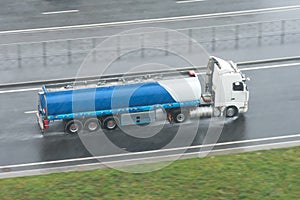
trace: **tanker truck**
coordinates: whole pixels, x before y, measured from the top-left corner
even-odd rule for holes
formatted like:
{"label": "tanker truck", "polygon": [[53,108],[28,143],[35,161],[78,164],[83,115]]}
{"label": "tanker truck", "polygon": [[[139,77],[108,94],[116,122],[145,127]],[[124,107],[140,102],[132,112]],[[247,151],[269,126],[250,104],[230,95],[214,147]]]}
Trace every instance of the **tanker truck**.
{"label": "tanker truck", "polygon": [[191,117],[198,117],[213,116],[218,117],[222,116],[230,118],[235,117],[242,113],[247,112],[248,108],[249,91],[246,85],[247,78],[241,73],[236,64],[231,61],[226,61],[216,57],[210,57],[207,65],[202,73],[204,77],[201,81],[198,73],[199,69],[195,67],[161,71],[154,71],[142,73],[120,74],[103,76],[96,79],[83,79],[70,82],[43,85],[41,89],[38,93],[38,102],[37,121],[43,134],[51,125],[55,121],[63,121],[65,132],[71,134],[78,133],[82,131],[94,132],[101,128],[109,130],[113,130],[119,126],[134,125],[142,125],[149,124],[156,121],[158,111],[165,113],[166,121],[173,123],[182,123]]}

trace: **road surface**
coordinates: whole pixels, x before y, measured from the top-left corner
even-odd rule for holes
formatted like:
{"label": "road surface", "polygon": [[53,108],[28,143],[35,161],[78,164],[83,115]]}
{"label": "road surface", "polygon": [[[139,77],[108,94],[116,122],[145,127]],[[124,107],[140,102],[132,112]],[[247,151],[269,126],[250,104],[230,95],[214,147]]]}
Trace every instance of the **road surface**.
{"label": "road surface", "polygon": [[[300,72],[300,63],[290,63],[284,64],[276,63],[269,66],[247,66],[243,67],[244,73],[252,79],[248,84],[250,92],[249,112],[237,119],[233,120],[227,120],[217,143],[240,141],[245,141],[259,139],[250,145],[274,143],[275,142],[285,142],[299,140],[299,136],[292,136],[299,134],[298,112],[299,114],[298,105],[300,101],[300,87],[298,79]],[[13,90],[7,89],[2,91],[0,100],[2,115],[1,113],[0,148],[0,165],[4,166],[16,164],[31,163],[46,161],[53,161],[65,159],[83,158],[92,156],[82,143],[78,135],[68,135],[63,132],[63,128],[61,124],[56,124],[44,135],[41,134],[36,122],[34,113],[30,112],[36,110],[37,95],[35,90],[29,91],[25,88],[19,91],[19,87]],[[125,134],[120,129],[98,136],[97,147],[100,153],[98,156],[109,155],[123,153],[123,150],[130,152],[136,152],[160,149],[171,142],[178,129],[178,125],[166,125],[162,132],[154,136],[145,139],[141,138],[135,138]],[[197,133],[190,145],[193,146],[203,144],[206,135],[209,123],[208,119],[200,121]],[[185,137],[189,138],[195,127],[192,120],[182,125],[189,129],[182,138],[172,143],[172,148],[186,146]],[[249,146],[248,143],[231,144],[224,147],[214,147],[223,149],[244,146]],[[271,137],[280,137],[276,141],[260,140],[262,138],[269,138]],[[106,142],[109,140],[121,149],[116,149]],[[88,164],[91,160],[81,162]],[[64,163],[61,165],[67,165],[71,163]]]}
{"label": "road surface", "polygon": [[[28,42],[55,39],[111,35],[133,28],[151,26],[176,29],[194,27],[216,26],[221,25],[298,18],[300,6],[299,1],[277,1],[267,0],[263,1],[209,0],[201,2],[180,3],[175,1],[149,1],[145,2],[131,1],[98,1],[94,0],[84,1],[55,1],[7,1],[2,1],[0,32],[1,36],[0,43]],[[252,79],[248,82],[250,93],[249,112],[240,118],[226,121],[217,144],[228,142],[228,145],[218,145],[213,150],[236,148],[246,146],[299,141],[299,126],[298,119],[300,96],[299,86],[300,63],[273,63],[267,69],[260,66],[245,66],[244,72]],[[33,163],[71,159],[76,161],[62,161],[58,166],[93,163],[94,159],[85,159],[92,156],[83,144],[78,135],[67,135],[63,133],[63,127],[58,124],[45,135],[41,135],[33,111],[36,110],[37,102],[36,88],[41,87],[37,85],[32,88],[2,88],[0,92],[0,108],[1,112],[0,121],[0,169],[3,173],[16,170],[22,170],[22,164],[27,164],[29,169],[50,168],[54,166],[51,162],[40,165],[27,163]],[[148,139],[139,139],[127,136],[118,129],[108,134],[98,135],[101,140],[97,144],[102,156],[119,154],[122,150],[117,150],[107,143],[107,138],[124,151],[131,152],[138,152],[159,149],[169,143],[178,129],[178,125],[166,125],[161,133]],[[189,135],[194,133],[187,131],[187,137],[194,136],[189,146],[195,146],[203,144],[209,124],[209,120],[201,120],[199,126],[196,127],[192,120],[183,125],[189,130],[194,128],[198,130],[195,136]],[[260,58],[265,53],[260,46],[252,50],[251,56],[245,49],[242,56],[245,60],[250,55],[252,60]],[[172,148],[186,147],[185,137],[181,137],[172,144]],[[269,47],[268,55],[278,57],[279,52]],[[171,155],[178,151],[163,151],[163,155]],[[106,161],[117,161],[120,157],[109,157]],[[290,49],[284,46],[286,52],[295,52],[294,47]],[[21,73],[14,78],[14,82],[20,81]],[[187,150],[189,152],[199,152],[199,148]],[[146,156],[141,154],[134,157],[138,158]],[[131,158],[130,154],[121,159]],[[34,78],[34,73],[28,69]],[[254,52],[260,52],[256,56]],[[18,165],[15,169],[12,165]],[[91,26],[86,29],[85,25]]]}

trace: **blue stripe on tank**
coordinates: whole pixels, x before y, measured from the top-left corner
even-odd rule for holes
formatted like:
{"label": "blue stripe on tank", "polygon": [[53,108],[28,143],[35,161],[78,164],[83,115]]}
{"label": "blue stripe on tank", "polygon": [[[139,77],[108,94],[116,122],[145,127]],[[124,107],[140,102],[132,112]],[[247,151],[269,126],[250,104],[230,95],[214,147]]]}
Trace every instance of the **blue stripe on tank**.
{"label": "blue stripe on tank", "polygon": [[69,113],[74,113],[90,111],[96,111],[116,109],[141,106],[146,106],[158,104],[174,103],[176,102],[169,93],[166,89],[156,82],[149,82],[147,83],[128,84],[124,85],[112,86],[93,88],[72,90],[68,90],[52,92],[46,92],[47,101],[48,115],[57,115]]}
{"label": "blue stripe on tank", "polygon": [[126,108],[114,109],[97,111],[83,112],[55,115],[50,115],[48,116],[48,120],[60,120],[67,119],[82,118],[99,116],[103,116],[108,115],[125,113],[132,112],[140,112],[152,110],[161,108],[166,109],[170,108],[189,107],[197,106],[200,104],[200,100],[193,100],[195,101],[179,102],[153,105],[147,106],[143,106]]}

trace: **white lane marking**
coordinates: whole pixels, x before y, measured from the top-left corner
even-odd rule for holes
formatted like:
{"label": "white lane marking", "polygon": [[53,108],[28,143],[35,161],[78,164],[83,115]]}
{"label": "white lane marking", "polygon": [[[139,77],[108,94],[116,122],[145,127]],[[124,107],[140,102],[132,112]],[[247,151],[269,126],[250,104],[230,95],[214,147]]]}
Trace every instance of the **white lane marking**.
{"label": "white lane marking", "polygon": [[23,113],[28,114],[34,114],[38,112],[35,110],[31,111],[26,111]]}
{"label": "white lane marking", "polygon": [[243,15],[260,13],[277,12],[285,10],[286,11],[296,10],[300,9],[300,5],[295,5],[291,6],[287,6],[277,7],[268,8],[256,9],[237,11],[224,12],[216,13],[205,14],[195,15],[184,16],[172,17],[160,18],[156,18],[137,20],[122,21],[114,22],[101,23],[89,24],[76,25],[66,26],[51,27],[41,28],[26,29],[20,30],[16,30],[0,31],[0,34],[17,33],[33,32],[42,31],[66,30],[69,29],[90,28],[97,27],[109,26],[122,25],[141,24],[145,23],[164,22],[183,20],[197,19],[202,18],[202,19],[213,18],[221,17],[228,16],[226,17],[233,16],[239,16]]}
{"label": "white lane marking", "polygon": [[[178,157],[182,155],[186,156],[189,155],[195,155],[213,153],[227,151],[239,150],[251,148],[253,149],[261,147],[273,146],[282,145],[292,144],[297,143],[297,145],[300,141],[300,140],[295,140],[297,141],[292,141],[280,142],[268,144],[253,145],[241,147],[237,147],[220,149],[204,151],[197,152],[193,152],[181,154],[174,154],[158,156],[147,157],[141,158],[137,158],[121,160],[112,161],[102,162],[100,164],[109,164],[126,162],[130,162],[142,160],[152,160],[161,158],[174,157]],[[89,164],[75,165],[76,166],[80,166],[84,165],[87,166],[97,164],[99,164],[100,163],[87,163]]]}
{"label": "white lane marking", "polygon": [[[92,163],[72,165],[70,166],[52,167],[48,168],[32,169],[27,170],[19,171],[4,172],[0,173],[0,177],[5,178],[23,176],[37,175],[46,174],[57,172],[67,172],[77,170],[85,170],[96,169],[101,168],[101,166],[112,164],[141,161],[144,160],[150,160],[152,164],[160,160],[165,159],[172,157],[183,159],[188,156],[192,156],[205,157],[201,155],[206,155],[210,156],[215,154],[213,153],[224,153],[228,152],[235,153],[247,152],[255,150],[263,150],[279,148],[285,147],[289,147],[298,146],[300,142],[300,140],[296,141],[278,142],[279,143],[265,144],[248,146],[231,148],[206,151],[196,152],[184,153],[184,155],[180,154],[165,155],[161,156],[156,156],[141,158],[129,159],[112,161]],[[140,163],[135,163],[138,164]]]}
{"label": "white lane marking", "polygon": [[230,142],[226,142],[213,144],[197,145],[195,146],[181,147],[166,149],[153,150],[149,151],[128,153],[116,154],[101,156],[88,157],[80,158],[69,159],[50,161],[41,162],[29,163],[19,164],[3,166],[0,166],[0,168],[7,168],[24,167],[40,165],[55,164],[71,162],[82,161],[100,159],[106,158],[110,158],[126,156],[139,155],[164,152],[173,151],[184,150],[201,148],[210,147],[223,146],[235,144],[251,143],[255,142],[259,142],[263,141],[284,139],[295,138],[300,137],[300,134],[294,134],[296,135],[275,136],[276,137],[260,138],[256,139],[244,140]]}
{"label": "white lane marking", "polygon": [[44,15],[58,14],[69,13],[75,13],[80,11],[78,10],[66,10],[62,11],[58,11],[46,12],[41,13]]}
{"label": "white lane marking", "polygon": [[175,2],[180,4],[181,3],[188,3],[199,2],[203,2],[207,0],[180,0]]}
{"label": "white lane marking", "polygon": [[10,90],[6,90],[0,91],[0,94],[11,93],[21,92],[34,91],[40,90],[42,88],[26,88],[24,89],[20,89]]}
{"label": "white lane marking", "polygon": [[265,66],[253,67],[245,68],[241,68],[239,69],[243,71],[258,70],[265,69],[280,68],[284,67],[299,66],[300,64],[300,63],[290,63],[286,64],[281,64],[275,65]]}

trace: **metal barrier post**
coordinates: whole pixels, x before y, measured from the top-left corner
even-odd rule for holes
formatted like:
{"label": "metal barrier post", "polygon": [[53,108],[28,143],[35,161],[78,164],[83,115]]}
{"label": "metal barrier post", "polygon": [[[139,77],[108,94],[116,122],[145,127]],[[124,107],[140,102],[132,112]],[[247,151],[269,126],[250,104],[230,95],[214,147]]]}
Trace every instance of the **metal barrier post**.
{"label": "metal barrier post", "polygon": [[72,57],[71,44],[71,40],[67,40],[68,55],[68,64],[71,64],[72,62]]}
{"label": "metal barrier post", "polygon": [[144,57],[144,34],[140,34],[140,43],[141,53],[141,57]]}
{"label": "metal barrier post", "polygon": [[21,45],[19,44],[17,44],[17,53],[18,63],[18,67],[21,68],[22,66],[22,62],[21,49]]}
{"label": "metal barrier post", "polygon": [[216,34],[215,27],[212,27],[212,51],[215,51],[216,47]]}
{"label": "metal barrier post", "polygon": [[261,46],[262,42],[262,23],[259,23],[258,26],[258,45]]}
{"label": "metal barrier post", "polygon": [[192,51],[192,35],[193,37],[192,33],[192,29],[188,29],[188,34],[189,38],[188,42],[189,40],[189,53],[193,52]]}
{"label": "metal barrier post", "polygon": [[281,44],[284,44],[285,40],[285,22],[287,21],[283,20],[281,22]]}
{"label": "metal barrier post", "polygon": [[43,65],[46,66],[47,66],[47,45],[46,47],[47,43],[46,42],[42,42],[42,46],[43,56]]}
{"label": "metal barrier post", "polygon": [[91,40],[92,44],[92,50],[93,58],[93,62],[96,62],[97,58],[96,42],[96,38],[92,38],[92,42]]}
{"label": "metal barrier post", "polygon": [[237,49],[239,46],[239,25],[236,25],[235,28],[235,48]]}
{"label": "metal barrier post", "polygon": [[121,50],[120,46],[121,40],[119,39],[121,39],[119,35],[116,37],[116,44],[117,48],[116,46],[117,50],[116,48],[117,52],[117,58],[120,59],[121,59]]}
{"label": "metal barrier post", "polygon": [[168,48],[169,50],[169,35],[168,31],[165,31],[165,55],[166,57],[169,53]]}

